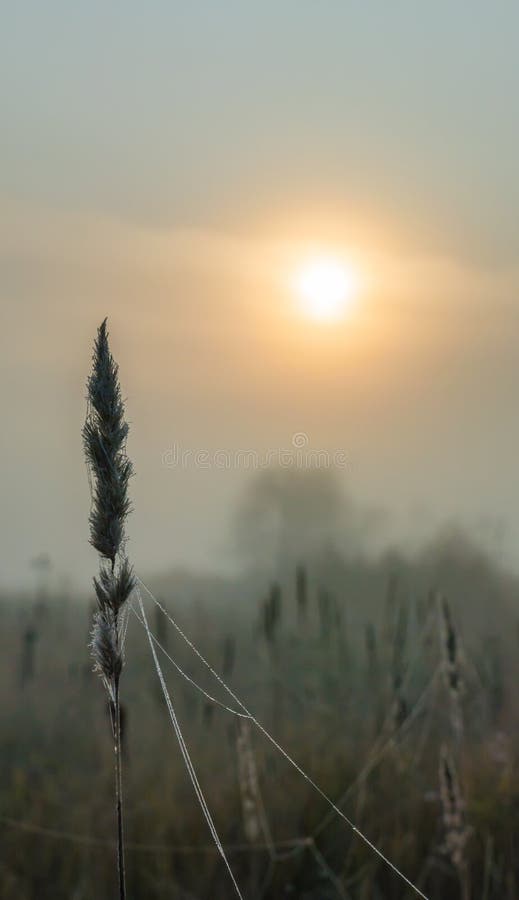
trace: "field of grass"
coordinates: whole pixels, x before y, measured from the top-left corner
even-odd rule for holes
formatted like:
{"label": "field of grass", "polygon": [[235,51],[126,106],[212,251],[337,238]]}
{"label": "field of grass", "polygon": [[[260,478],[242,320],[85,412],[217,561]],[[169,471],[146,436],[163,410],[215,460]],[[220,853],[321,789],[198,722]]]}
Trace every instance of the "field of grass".
{"label": "field of grass", "polygon": [[[375,845],[432,900],[510,900],[518,896],[519,858],[516,848],[519,802],[516,702],[519,584],[463,541],[451,539],[410,561],[393,552],[376,561],[349,559],[333,552],[270,576],[257,572],[232,580],[174,574],[149,580],[157,597],[262,724]],[[2,596],[0,604],[0,896],[4,900],[109,899],[115,895],[113,804],[113,749],[106,700],[87,651],[92,603],[43,586],[32,596]],[[413,897],[411,889],[353,832],[257,729],[208,700],[158,652],[183,732],[218,831],[246,900],[353,898],[391,900]],[[122,687],[128,896],[135,900],[161,898],[217,900],[233,897],[232,882],[214,846],[189,782],[171,726],[142,624],[131,614]],[[222,703],[235,706],[144,592],[149,623],[162,646],[191,679]],[[447,631],[438,592],[448,598],[451,634]]]}

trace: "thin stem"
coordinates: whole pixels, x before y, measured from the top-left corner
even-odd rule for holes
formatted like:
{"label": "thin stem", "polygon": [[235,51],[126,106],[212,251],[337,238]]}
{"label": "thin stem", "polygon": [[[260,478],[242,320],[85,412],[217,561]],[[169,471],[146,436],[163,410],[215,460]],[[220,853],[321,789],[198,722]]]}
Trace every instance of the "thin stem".
{"label": "thin stem", "polygon": [[462,900],[470,900],[471,893],[470,886],[470,875],[467,863],[465,863],[460,873],[461,887],[461,894]]}
{"label": "thin stem", "polygon": [[119,896],[120,900],[126,900],[124,847],[123,824],[122,774],[121,743],[121,725],[119,691],[119,679],[116,679],[114,686],[114,733],[115,767],[116,808],[117,824],[117,851],[119,882]]}

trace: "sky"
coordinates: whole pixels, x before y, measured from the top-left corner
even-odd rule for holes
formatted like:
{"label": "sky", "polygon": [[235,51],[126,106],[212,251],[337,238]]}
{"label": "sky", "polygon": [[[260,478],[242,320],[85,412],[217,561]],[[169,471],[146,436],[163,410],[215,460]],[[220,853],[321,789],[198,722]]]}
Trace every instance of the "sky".
{"label": "sky", "polygon": [[[0,256],[2,452],[0,586],[29,583],[32,558],[43,552],[81,588],[97,564],[87,541],[88,491],[80,438],[92,341],[99,321],[107,315],[132,427],[128,449],[136,465],[129,549],[141,572],[179,564],[208,569],[237,562],[232,523],[255,474],[246,465],[171,465],[173,448],[216,453],[293,451],[297,434],[311,451],[344,452],[338,479],[359,505],[385,512],[389,537],[411,544],[446,521],[459,521],[514,566],[519,535],[517,369],[519,258],[519,120],[515,112],[519,78],[516,60],[519,9],[515,3],[313,2],[179,2],[65,4],[12,3],[3,10],[0,40]],[[294,296],[294,278],[305,261],[322,254],[351,263],[361,279],[353,310],[338,322],[323,324],[304,318]]]}

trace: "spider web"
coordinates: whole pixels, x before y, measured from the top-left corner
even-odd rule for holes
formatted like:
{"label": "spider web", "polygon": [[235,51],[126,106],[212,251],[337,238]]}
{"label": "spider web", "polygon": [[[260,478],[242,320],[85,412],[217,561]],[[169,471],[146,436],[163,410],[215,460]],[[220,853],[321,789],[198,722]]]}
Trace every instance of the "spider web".
{"label": "spider web", "polygon": [[[177,738],[180,744],[185,763],[199,801],[217,847],[228,869],[238,896],[242,896],[231,869],[213,823],[204,797],[199,786],[193,766],[185,745],[159,663],[155,647],[155,640],[148,626],[139,585],[167,619],[182,639],[239,708],[243,717],[248,718],[251,722],[299,774],[328,805],[333,813],[341,818],[358,838],[364,842],[372,852],[390,868],[398,878],[408,886],[416,895],[428,900],[426,896],[370,839],[343,811],[338,804],[344,802],[344,796],[336,803],[290,755],[253,714],[210,664],[178,624],[139,577],[136,591],[143,625],[147,634],[155,666]],[[222,704],[210,695],[181,670],[177,663],[167,654],[179,673],[213,702],[217,702],[233,715],[241,715],[236,709]],[[371,766],[377,764],[372,761]]]}

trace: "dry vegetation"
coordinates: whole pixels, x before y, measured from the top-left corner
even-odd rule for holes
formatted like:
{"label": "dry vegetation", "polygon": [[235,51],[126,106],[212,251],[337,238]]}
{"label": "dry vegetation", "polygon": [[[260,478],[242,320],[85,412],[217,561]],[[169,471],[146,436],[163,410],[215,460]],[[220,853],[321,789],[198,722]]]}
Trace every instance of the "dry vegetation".
{"label": "dry vegetation", "polygon": [[[153,581],[153,589],[228,682],[286,748],[383,851],[433,900],[516,898],[519,872],[515,842],[519,813],[516,702],[518,585],[460,540],[446,540],[412,563],[392,553],[374,563],[343,558],[337,553],[306,560],[304,567],[278,572],[275,581],[255,572],[238,582],[174,575]],[[113,898],[115,890],[113,831],[113,749],[107,737],[108,712],[86,651],[91,615],[88,605],[42,584],[34,597],[4,596],[1,601],[1,641],[0,896],[6,899]],[[411,898],[411,891],[361,843],[259,733],[201,695],[163,657],[169,688],[219,832],[246,898],[384,898]],[[214,849],[179,756],[141,625],[134,616],[130,621],[123,715],[128,896],[148,900],[165,897],[217,900],[233,896],[227,872]],[[148,613],[159,641],[192,678],[224,702],[229,701],[150,603]]]}

